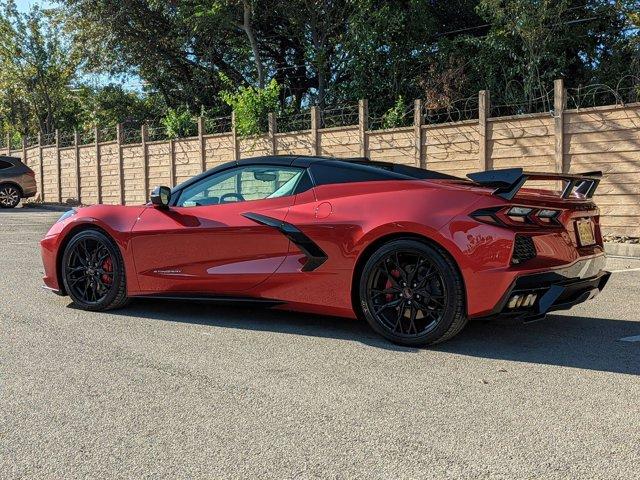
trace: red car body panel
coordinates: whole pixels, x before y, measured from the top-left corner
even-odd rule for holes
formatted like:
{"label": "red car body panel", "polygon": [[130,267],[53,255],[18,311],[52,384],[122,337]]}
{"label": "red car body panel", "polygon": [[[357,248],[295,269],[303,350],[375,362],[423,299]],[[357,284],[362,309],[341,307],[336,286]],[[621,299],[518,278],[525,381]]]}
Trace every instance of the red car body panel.
{"label": "red car body panel", "polygon": [[[587,260],[604,256],[598,209],[591,201],[554,198],[549,192],[522,190],[510,202],[491,194],[491,190],[467,181],[417,179],[374,181],[318,185],[298,194],[284,197],[207,206],[158,208],[151,205],[130,207],[118,206],[96,206],[78,209],[76,214],[54,225],[42,242],[42,254],[45,271],[44,282],[48,288],[61,292],[59,265],[65,243],[77,228],[100,228],[115,240],[124,258],[128,296],[200,294],[274,300],[280,302],[279,308],[350,317],[355,317],[352,290],[361,264],[380,242],[394,237],[413,236],[434,243],[450,255],[461,272],[466,292],[466,309],[469,317],[481,317],[491,314],[517,278],[534,273],[554,271]],[[521,227],[489,224],[470,216],[477,209],[499,207],[507,205],[520,205],[559,209],[558,224]],[[308,258],[299,246],[275,228],[244,217],[248,213],[262,215],[294,226],[326,253],[326,261],[310,272],[303,269]],[[520,265],[512,264],[515,236],[519,232],[532,237],[538,255]],[[580,248],[574,229],[576,218],[589,218],[593,221],[596,244]]]}
{"label": "red car body panel", "polygon": [[145,209],[131,230],[131,243],[139,284],[139,291],[132,294],[163,292],[190,292],[220,294],[245,291],[263,282],[279,268],[288,253],[290,240],[271,227],[258,224],[240,215],[248,211],[264,212],[273,218],[284,220],[295,197],[289,196],[274,199],[187,208],[175,207],[168,211],[151,208]]}

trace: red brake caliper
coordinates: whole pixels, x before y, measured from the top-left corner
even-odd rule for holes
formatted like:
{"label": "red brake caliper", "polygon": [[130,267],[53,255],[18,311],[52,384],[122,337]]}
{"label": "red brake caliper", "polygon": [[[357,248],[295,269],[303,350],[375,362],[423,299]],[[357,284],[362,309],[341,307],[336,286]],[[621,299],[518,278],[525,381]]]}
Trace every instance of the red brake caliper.
{"label": "red brake caliper", "polygon": [[[390,272],[392,276],[396,279],[400,277],[400,272],[396,269],[395,269]],[[388,279],[385,285],[385,289],[389,289],[393,287],[393,284],[390,279]],[[393,294],[389,293],[388,292],[385,296],[387,302],[393,300]]]}
{"label": "red brake caliper", "polygon": [[[111,257],[109,257],[103,261],[102,267],[105,272],[113,272],[113,266],[112,262]],[[106,273],[103,273],[102,277],[102,281],[106,284],[111,284],[112,280],[112,277]]]}

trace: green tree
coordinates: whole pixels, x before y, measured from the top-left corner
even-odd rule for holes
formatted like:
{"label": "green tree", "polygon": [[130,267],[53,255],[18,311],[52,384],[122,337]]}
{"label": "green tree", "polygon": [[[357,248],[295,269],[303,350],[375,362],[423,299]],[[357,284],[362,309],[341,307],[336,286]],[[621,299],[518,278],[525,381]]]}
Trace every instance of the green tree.
{"label": "green tree", "polygon": [[46,13],[36,7],[28,13],[22,15],[17,9],[13,0],[6,2],[0,2],[0,115],[3,120],[5,130],[16,131],[23,135],[39,131],[50,134],[56,128],[73,127],[73,113],[69,107],[70,85],[76,78],[79,61],[73,47],[61,32],[60,27],[50,21]]}
{"label": "green tree", "polygon": [[131,126],[139,126],[146,122],[150,122],[156,119],[161,118],[166,114],[167,108],[161,97],[153,92],[142,93],[126,90],[120,85],[111,84],[95,88],[84,86],[79,87],[81,115],[80,122],[87,128],[93,125],[112,126],[121,123]]}

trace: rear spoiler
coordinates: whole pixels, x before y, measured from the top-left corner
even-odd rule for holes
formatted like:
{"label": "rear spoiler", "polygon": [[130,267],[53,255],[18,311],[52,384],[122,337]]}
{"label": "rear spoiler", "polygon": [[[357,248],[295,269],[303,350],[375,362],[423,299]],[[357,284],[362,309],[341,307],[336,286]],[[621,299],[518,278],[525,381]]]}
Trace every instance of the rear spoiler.
{"label": "rear spoiler", "polygon": [[551,173],[528,172],[520,168],[511,168],[507,169],[500,169],[473,173],[466,175],[469,179],[482,186],[495,188],[493,194],[507,200],[512,200],[527,180],[559,180],[565,182],[562,192],[561,198],[567,198],[573,193],[577,193],[586,198],[592,197],[602,177],[602,171],[596,171],[577,174]]}

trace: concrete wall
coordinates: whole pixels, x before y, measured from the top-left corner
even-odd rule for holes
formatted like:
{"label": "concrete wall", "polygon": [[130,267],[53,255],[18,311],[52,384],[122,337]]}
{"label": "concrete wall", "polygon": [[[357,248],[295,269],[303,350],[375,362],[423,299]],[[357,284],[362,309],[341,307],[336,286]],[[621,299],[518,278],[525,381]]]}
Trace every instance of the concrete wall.
{"label": "concrete wall", "polygon": [[232,132],[174,140],[128,144],[112,142],[57,148],[53,146],[24,148],[18,152],[0,148],[0,153],[21,156],[34,171],[40,188],[37,200],[51,202],[109,203],[139,204],[146,200],[151,189],[157,185],[175,185],[211,167],[239,158],[271,154],[314,154],[341,157],[369,156],[373,159],[419,166],[463,177],[468,173],[489,168],[523,167],[531,171],[573,172],[601,170],[606,174],[597,191],[596,201],[601,208],[605,233],[640,237],[640,104],[625,105],[498,118],[491,118],[433,125],[423,125],[387,130],[368,131],[364,119],[359,125],[285,133],[271,133],[252,138],[236,138]]}

